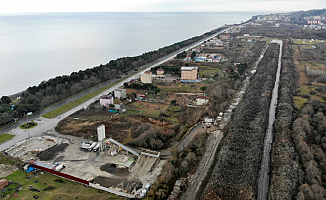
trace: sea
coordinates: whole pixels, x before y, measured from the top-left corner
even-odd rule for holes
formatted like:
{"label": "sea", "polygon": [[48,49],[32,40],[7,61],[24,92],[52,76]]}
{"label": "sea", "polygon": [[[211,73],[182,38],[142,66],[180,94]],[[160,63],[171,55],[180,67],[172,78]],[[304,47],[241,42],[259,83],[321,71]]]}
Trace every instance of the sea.
{"label": "sea", "polygon": [[241,12],[195,13],[191,12],[179,13],[124,13],[112,12],[110,13],[34,13],[14,15],[0,15],[0,96],[8,96],[20,92],[49,79],[57,76],[68,75],[73,72],[105,64],[112,60],[122,57],[141,55],[145,52],[149,52],[210,31],[226,24],[233,24],[248,20],[254,15],[263,14],[255,12]]}

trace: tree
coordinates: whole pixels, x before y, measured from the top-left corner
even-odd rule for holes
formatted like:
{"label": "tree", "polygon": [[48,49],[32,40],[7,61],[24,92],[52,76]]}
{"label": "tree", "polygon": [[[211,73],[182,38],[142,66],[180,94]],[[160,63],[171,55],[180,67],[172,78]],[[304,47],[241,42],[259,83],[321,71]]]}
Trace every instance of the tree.
{"label": "tree", "polygon": [[205,87],[201,87],[200,90],[205,91],[206,91],[207,88]]}
{"label": "tree", "polygon": [[177,105],[177,101],[175,100],[171,100],[171,102],[170,102],[172,106],[176,106]]}
{"label": "tree", "polygon": [[191,59],[192,59],[196,57],[196,52],[194,51],[192,51],[191,55]]}
{"label": "tree", "polygon": [[133,92],[130,94],[130,98],[133,99],[135,99],[137,95],[135,94],[137,93]]}
{"label": "tree", "polygon": [[1,99],[1,104],[10,104],[11,103],[11,99],[7,96],[2,96]]}

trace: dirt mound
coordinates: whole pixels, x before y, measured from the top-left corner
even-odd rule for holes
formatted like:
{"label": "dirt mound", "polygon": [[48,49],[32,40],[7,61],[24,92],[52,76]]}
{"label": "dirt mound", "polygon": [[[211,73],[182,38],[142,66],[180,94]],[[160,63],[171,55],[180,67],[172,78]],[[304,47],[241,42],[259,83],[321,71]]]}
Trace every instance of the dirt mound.
{"label": "dirt mound", "polygon": [[135,180],[129,181],[125,181],[119,184],[118,187],[121,188],[122,188],[129,193],[130,193],[135,189],[136,191],[141,188],[142,188],[143,184],[141,183],[139,179]]}
{"label": "dirt mound", "polygon": [[139,178],[146,175],[147,174],[152,171],[155,167],[160,161],[159,158],[154,157],[141,154],[138,158],[137,162],[136,163],[131,169],[130,171],[134,174]]}
{"label": "dirt mound", "polygon": [[101,171],[105,171],[112,174],[122,176],[128,175],[129,173],[128,169],[124,167],[122,168],[117,167],[117,165],[115,164],[108,163],[106,164],[101,166],[100,169]]}
{"label": "dirt mound", "polygon": [[65,150],[65,148],[70,144],[66,143],[61,143],[63,144],[53,146],[46,150],[38,154],[37,156],[41,161],[45,161],[53,159],[58,152],[61,152]]}
{"label": "dirt mound", "polygon": [[112,178],[106,177],[98,176],[96,177],[89,182],[93,183],[97,183],[101,185],[101,186],[108,187],[116,186],[124,181],[123,179],[119,178]]}

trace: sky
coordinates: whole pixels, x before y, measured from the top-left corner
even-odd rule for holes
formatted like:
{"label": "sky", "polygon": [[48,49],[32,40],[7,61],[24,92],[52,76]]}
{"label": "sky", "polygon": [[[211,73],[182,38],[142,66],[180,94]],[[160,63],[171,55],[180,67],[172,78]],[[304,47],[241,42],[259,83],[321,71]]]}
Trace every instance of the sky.
{"label": "sky", "polygon": [[326,0],[0,0],[0,14],[14,14],[40,12],[213,12],[236,11],[260,11],[283,12],[305,10],[326,8]]}

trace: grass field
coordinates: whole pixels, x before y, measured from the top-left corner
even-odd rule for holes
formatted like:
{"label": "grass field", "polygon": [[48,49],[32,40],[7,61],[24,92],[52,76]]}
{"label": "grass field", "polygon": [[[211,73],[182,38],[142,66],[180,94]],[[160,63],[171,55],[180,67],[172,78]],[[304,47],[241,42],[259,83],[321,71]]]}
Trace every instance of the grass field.
{"label": "grass field", "polygon": [[[27,172],[18,170],[14,172],[10,175],[6,177],[1,177],[0,179],[4,178],[11,181],[15,184],[15,188],[17,188],[17,185],[21,185],[22,189],[17,191],[17,197],[10,197],[13,191],[2,199],[14,199],[27,200],[34,199],[33,196],[37,195],[39,200],[62,200],[83,199],[81,200],[96,199],[100,200],[109,199],[125,199],[115,195],[104,191],[98,190],[94,188],[89,187],[85,187],[84,185],[60,178],[51,174],[45,173],[39,171],[35,173],[31,172]],[[7,164],[15,164],[19,167],[20,163],[16,162],[1,154],[0,157],[0,163]],[[30,191],[28,187],[32,187],[40,191]]]}
{"label": "grass field", "polygon": [[302,108],[304,104],[308,102],[310,100],[308,98],[304,98],[299,96],[294,96],[293,99],[294,97],[294,102],[297,108],[298,107],[300,110]]}
{"label": "grass field", "polygon": [[296,44],[300,44],[309,45],[316,44],[321,42],[325,42],[323,40],[319,40],[315,41],[317,40],[312,41],[308,39],[309,40],[301,39],[293,39],[293,42]]}
{"label": "grass field", "polygon": [[4,133],[0,135],[0,144],[14,137],[15,136],[7,133]]}
{"label": "grass field", "polygon": [[[53,200],[60,199],[81,199],[85,200],[92,199],[123,199],[123,198],[112,194],[89,187],[85,187],[84,185],[69,181],[52,175],[47,173],[43,173],[43,174],[39,172],[35,174],[31,172],[23,172],[19,170],[5,178],[14,182],[22,185],[22,189],[17,192],[18,196],[14,199],[20,199],[25,200],[34,199],[33,196],[38,195],[40,200],[45,200],[49,199]],[[40,191],[30,191],[28,187],[32,187]],[[9,194],[3,199],[11,199]]]}

